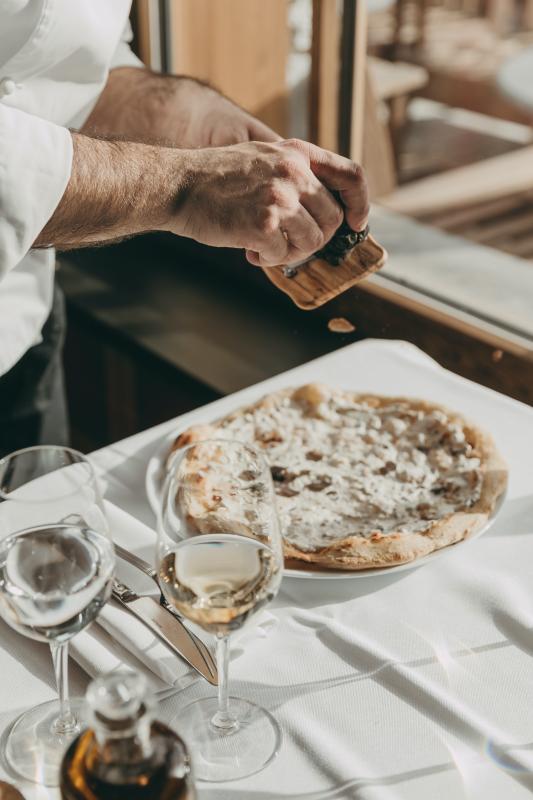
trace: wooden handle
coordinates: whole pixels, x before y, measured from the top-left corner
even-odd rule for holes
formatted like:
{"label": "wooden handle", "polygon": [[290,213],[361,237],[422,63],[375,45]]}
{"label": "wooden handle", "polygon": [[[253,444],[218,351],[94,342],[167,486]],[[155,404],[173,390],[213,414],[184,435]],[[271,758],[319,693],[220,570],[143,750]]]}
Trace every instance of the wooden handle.
{"label": "wooden handle", "polygon": [[297,274],[290,279],[284,275],[282,266],[263,268],[264,272],[272,283],[289,296],[298,307],[305,310],[311,310],[317,308],[348,289],[382,267],[386,260],[388,254],[370,235],[365,241],[355,247],[338,266],[333,266],[321,258],[314,258],[298,268]]}

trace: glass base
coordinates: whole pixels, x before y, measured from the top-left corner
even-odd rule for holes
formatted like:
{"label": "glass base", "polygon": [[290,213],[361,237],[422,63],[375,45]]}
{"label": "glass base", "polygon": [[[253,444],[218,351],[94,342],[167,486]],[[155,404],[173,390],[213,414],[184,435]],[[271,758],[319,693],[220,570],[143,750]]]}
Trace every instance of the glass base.
{"label": "glass base", "polygon": [[14,721],[5,744],[5,757],[9,766],[22,777],[30,781],[50,787],[59,786],[59,769],[62,758],[68,746],[81,730],[83,718],[83,700],[71,700],[70,706],[75,718],[74,724],[65,731],[55,730],[60,708],[58,699],[37,706],[24,713]]}
{"label": "glass base", "polygon": [[235,780],[249,776],[262,770],[278,754],[281,741],[281,731],[274,717],[266,710],[246,700],[234,697],[230,697],[229,712],[235,720],[235,725],[225,729],[215,727],[212,722],[217,710],[217,697],[211,697],[192,702],[179,712],[174,721],[176,729],[186,742],[192,757],[195,778],[205,781],[217,782]]}

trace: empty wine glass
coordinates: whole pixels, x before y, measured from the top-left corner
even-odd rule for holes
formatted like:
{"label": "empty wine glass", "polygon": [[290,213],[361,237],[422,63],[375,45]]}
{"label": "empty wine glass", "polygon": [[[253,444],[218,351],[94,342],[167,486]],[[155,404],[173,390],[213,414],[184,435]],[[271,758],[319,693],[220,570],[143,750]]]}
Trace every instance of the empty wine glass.
{"label": "empty wine glass", "polygon": [[231,780],[255,773],[264,767],[278,751],[280,740],[279,725],[268,711],[245,699],[228,696],[228,637],[276,595],[281,581],[283,565],[282,544],[270,471],[262,456],[252,447],[236,441],[210,440],[190,446],[174,455],[166,483],[158,523],[158,562],[161,587],[168,601],[184,616],[217,637],[218,697],[197,700],[180,710],[177,723],[195,756],[195,772],[200,779],[213,781]]}
{"label": "empty wine glass", "polygon": [[114,552],[93,467],[84,455],[68,448],[47,446],[28,448],[14,453],[0,460],[0,614],[9,625],[23,635],[50,644],[58,690],[59,700],[44,703],[22,714],[13,725],[5,743],[5,755],[10,766],[25,778],[51,786],[57,785],[60,761],[68,744],[80,731],[79,709],[82,703],[68,699],[68,641],[93,620],[109,597],[114,569]]}

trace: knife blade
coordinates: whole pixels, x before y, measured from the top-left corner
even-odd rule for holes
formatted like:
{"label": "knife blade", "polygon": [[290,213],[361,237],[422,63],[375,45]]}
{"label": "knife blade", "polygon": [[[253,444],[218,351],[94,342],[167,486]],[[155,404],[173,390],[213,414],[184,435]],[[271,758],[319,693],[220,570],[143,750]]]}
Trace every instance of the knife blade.
{"label": "knife blade", "polygon": [[152,597],[144,595],[139,595],[122,582],[115,580],[113,584],[112,596],[124,607],[130,611],[134,616],[154,633],[174,652],[186,661],[212,685],[218,685],[218,674],[211,662],[204,655],[197,639],[185,626],[185,625]]}
{"label": "knife blade", "polygon": [[[148,577],[155,583],[159,592],[159,602],[168,612],[179,620],[183,624],[181,616],[178,612],[167,600],[161,589],[157,572],[149,563],[136,554],[122,547],[115,542],[115,554]],[[195,643],[202,654],[207,667],[211,674],[217,675],[216,663],[209,649],[201,639],[194,634],[191,630],[187,628],[189,635]]]}

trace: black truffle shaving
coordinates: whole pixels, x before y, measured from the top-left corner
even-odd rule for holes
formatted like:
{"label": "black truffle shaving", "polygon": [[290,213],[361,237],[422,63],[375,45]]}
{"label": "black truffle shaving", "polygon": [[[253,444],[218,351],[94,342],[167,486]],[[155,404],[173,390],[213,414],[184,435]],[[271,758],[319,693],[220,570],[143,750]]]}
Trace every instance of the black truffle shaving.
{"label": "black truffle shaving", "polygon": [[338,266],[350,251],[368,237],[369,229],[368,225],[361,231],[353,231],[345,220],[338,229],[332,238],[316,255],[326,261],[333,266]]}

